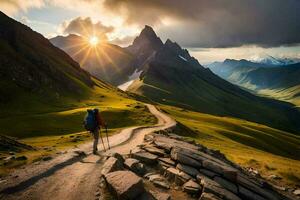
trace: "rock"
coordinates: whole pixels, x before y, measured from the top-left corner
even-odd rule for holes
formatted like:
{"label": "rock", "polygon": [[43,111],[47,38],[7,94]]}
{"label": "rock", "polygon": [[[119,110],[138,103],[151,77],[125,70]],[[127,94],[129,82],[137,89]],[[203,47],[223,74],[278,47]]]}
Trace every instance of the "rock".
{"label": "rock", "polygon": [[123,169],[123,165],[118,159],[113,157],[109,157],[105,162],[102,168],[101,174],[105,176],[107,174],[111,172],[118,171]]}
{"label": "rock", "polygon": [[177,164],[176,168],[194,177],[196,177],[199,173],[200,172],[196,169],[192,167],[182,164],[178,163],[180,164]]}
{"label": "rock", "polygon": [[231,181],[236,182],[237,176],[237,172],[239,172],[235,169],[227,166],[221,165],[220,164],[210,160],[206,160],[202,162],[203,167],[209,170],[222,175],[224,177]]}
{"label": "rock", "polygon": [[165,189],[169,189],[170,187],[170,186],[167,182],[164,177],[159,174],[153,174],[148,176],[149,181],[153,183],[154,185]]}
{"label": "rock", "polygon": [[152,195],[155,200],[171,200],[171,196],[169,194],[157,191],[151,190],[148,192]]}
{"label": "rock", "polygon": [[209,193],[204,193],[206,192],[202,193],[202,194],[199,200],[221,200],[221,199],[214,195],[215,194]]}
{"label": "rock", "polygon": [[231,182],[228,181],[220,177],[216,176],[212,179],[228,190],[236,194],[238,193],[238,189],[236,185]]}
{"label": "rock", "polygon": [[116,197],[121,200],[129,200],[134,199],[140,195],[145,191],[143,184],[142,179],[130,171],[114,171],[116,172],[112,172],[105,175],[105,178],[109,188],[110,188]]}
{"label": "rock", "polygon": [[114,152],[111,156],[119,160],[120,163],[124,163],[124,159],[122,155],[118,153]]}
{"label": "rock", "polygon": [[251,200],[266,200],[266,199],[257,194],[256,193],[249,190],[241,186],[239,186],[239,192],[242,198],[248,199]]}
{"label": "rock", "polygon": [[205,169],[200,169],[199,172],[209,177],[210,178],[212,178],[218,175],[218,174],[215,173],[209,170]]}
{"label": "rock", "polygon": [[192,177],[184,172],[182,171],[180,171],[179,174],[176,175],[175,180],[175,184],[180,186],[182,185],[191,179],[192,179]]}
{"label": "rock", "polygon": [[124,163],[125,167],[130,170],[136,173],[136,174],[143,175],[144,175],[146,171],[145,167],[142,163],[141,164],[139,160],[132,158],[127,158]]}
{"label": "rock", "polygon": [[241,200],[238,196],[231,192],[227,190],[219,184],[211,179],[203,175],[198,175],[197,178],[198,181],[204,183],[203,192],[210,193],[211,193],[217,196],[222,199],[229,200]]}
{"label": "rock", "polygon": [[270,191],[266,188],[263,188],[263,185],[260,184],[252,180],[248,177],[244,176],[246,175],[239,174],[237,177],[237,183],[242,186],[249,190],[254,191],[259,195],[267,199],[270,199],[275,200],[282,199],[275,193]]}
{"label": "rock", "polygon": [[169,165],[174,166],[175,166],[176,163],[172,160],[169,158],[158,158],[158,160]]}
{"label": "rock", "polygon": [[165,175],[169,181],[174,181],[176,177],[180,172],[178,169],[171,167],[169,168],[165,171]]}
{"label": "rock", "polygon": [[200,192],[202,188],[200,185],[192,180],[190,180],[183,185],[183,190],[189,194],[200,195]]}
{"label": "rock", "polygon": [[158,156],[155,155],[148,152],[143,152],[142,151],[135,153],[131,154],[132,157],[139,160],[144,163],[151,165],[156,164],[157,162]]}
{"label": "rock", "polygon": [[293,194],[297,196],[300,196],[300,189],[297,189],[293,191]]}
{"label": "rock", "polygon": [[201,163],[194,159],[190,157],[185,155],[185,154],[180,153],[180,149],[178,148],[172,148],[171,153],[171,158],[174,160],[183,164],[185,164],[196,168],[200,168],[202,165]]}
{"label": "rock", "polygon": [[164,181],[157,180],[153,181],[153,184],[158,187],[165,189],[170,189],[170,185],[165,181]]}
{"label": "rock", "polygon": [[148,177],[149,181],[153,182],[154,181],[163,181],[166,179],[164,177],[159,174],[153,174],[149,176]]}
{"label": "rock", "polygon": [[172,168],[173,166],[163,162],[159,161],[158,162],[158,168],[161,174],[164,174],[168,168]]}
{"label": "rock", "polygon": [[157,147],[147,145],[148,146],[144,146],[142,149],[146,150],[148,152],[161,157],[165,156],[165,151],[161,149],[155,148]]}

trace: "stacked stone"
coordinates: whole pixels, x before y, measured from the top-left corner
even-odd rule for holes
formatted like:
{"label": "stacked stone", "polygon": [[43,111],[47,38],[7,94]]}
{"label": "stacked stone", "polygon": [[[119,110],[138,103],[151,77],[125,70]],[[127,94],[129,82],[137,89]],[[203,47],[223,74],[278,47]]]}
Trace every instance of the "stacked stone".
{"label": "stacked stone", "polygon": [[[186,193],[190,198],[185,199],[216,200],[222,199],[229,200],[239,200],[243,199],[250,200],[269,200],[290,199],[281,194],[265,181],[256,177],[252,176],[238,166],[227,160],[224,155],[217,151],[210,150],[194,142],[173,134],[162,131],[146,135],[144,139],[144,143],[131,151],[130,155],[124,160],[121,155],[116,154],[108,158],[103,167],[103,174],[109,187],[115,196],[119,199],[147,199],[165,200],[172,199],[170,194],[175,188]],[[162,190],[146,191],[141,176],[155,186],[168,192],[160,192]]]}

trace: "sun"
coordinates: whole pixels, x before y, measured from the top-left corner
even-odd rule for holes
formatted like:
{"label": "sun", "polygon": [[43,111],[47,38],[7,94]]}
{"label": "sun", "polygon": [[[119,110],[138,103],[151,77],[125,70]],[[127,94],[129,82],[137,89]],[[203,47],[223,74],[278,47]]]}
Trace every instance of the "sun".
{"label": "sun", "polygon": [[99,38],[96,36],[92,36],[89,38],[89,42],[91,46],[96,46],[99,42]]}

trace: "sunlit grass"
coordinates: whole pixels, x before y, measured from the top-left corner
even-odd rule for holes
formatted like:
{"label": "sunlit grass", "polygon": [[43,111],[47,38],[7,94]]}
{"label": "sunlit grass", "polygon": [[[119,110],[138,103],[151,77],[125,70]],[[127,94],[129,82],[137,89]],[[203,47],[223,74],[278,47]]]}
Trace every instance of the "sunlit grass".
{"label": "sunlit grass", "polygon": [[227,158],[245,167],[254,167],[265,177],[274,174],[283,178],[283,180],[279,181],[279,184],[299,184],[300,172],[300,137],[292,134],[262,125],[238,119],[226,117],[218,117],[211,115],[199,113],[181,109],[174,107],[163,106],[161,107],[177,120],[197,132],[198,134],[195,138],[198,142],[210,148],[219,150],[226,155]]}

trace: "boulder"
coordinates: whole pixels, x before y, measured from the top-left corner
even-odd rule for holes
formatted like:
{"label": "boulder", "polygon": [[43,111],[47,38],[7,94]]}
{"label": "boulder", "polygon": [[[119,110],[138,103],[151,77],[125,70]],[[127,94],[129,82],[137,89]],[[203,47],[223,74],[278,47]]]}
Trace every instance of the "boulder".
{"label": "boulder", "polygon": [[146,171],[145,167],[142,163],[141,164],[139,160],[132,158],[127,158],[124,163],[125,167],[130,170],[136,173],[136,174],[143,175],[147,172]]}
{"label": "boulder", "polygon": [[118,171],[123,169],[123,163],[122,163],[117,159],[113,157],[109,157],[105,162],[103,165],[101,173],[103,174],[101,175],[105,175],[109,173],[114,171]]}
{"label": "boulder", "polygon": [[199,172],[209,177],[210,178],[212,178],[218,175],[218,174],[206,169],[199,169]]}
{"label": "boulder", "polygon": [[175,166],[176,163],[172,160],[169,158],[158,158],[158,160],[169,165],[174,166]]}
{"label": "boulder", "polygon": [[218,176],[216,176],[212,179],[228,190],[236,194],[238,193],[238,189],[236,185],[233,183],[222,178]]}
{"label": "boulder", "polygon": [[150,153],[154,154],[158,156],[163,157],[165,156],[165,151],[161,149],[157,148],[153,146],[148,145],[141,148],[143,149]]}
{"label": "boulder", "polygon": [[231,181],[236,182],[237,176],[237,170],[231,167],[229,167],[225,165],[220,165],[220,164],[210,160],[206,160],[202,162],[203,167],[209,170],[219,174]]}
{"label": "boulder", "polygon": [[111,157],[113,157],[119,160],[119,162],[124,163],[124,159],[122,155],[118,153],[114,152],[115,153],[112,153]]}
{"label": "boulder", "polygon": [[120,200],[130,200],[134,199],[140,195],[145,191],[144,188],[143,184],[142,179],[130,171],[114,171],[116,172],[112,172],[105,175],[105,179],[109,188],[116,197]]}
{"label": "boulder", "polygon": [[170,187],[169,183],[165,182],[167,181],[156,180],[152,182],[155,186],[165,189],[170,189]]}
{"label": "boulder", "polygon": [[158,156],[155,155],[148,152],[145,152],[141,151],[139,152],[138,152],[131,154],[132,158],[133,158],[137,159],[146,164],[153,165],[157,163]]}
{"label": "boulder", "polygon": [[192,175],[190,176],[196,177],[199,173],[200,172],[196,169],[192,167],[182,164],[178,163],[180,164],[177,164],[176,168],[186,173],[187,174]]}
{"label": "boulder", "polygon": [[192,179],[192,177],[184,172],[182,171],[181,171],[176,175],[175,180],[175,184],[180,186],[187,182],[188,181]]}
{"label": "boulder", "polygon": [[189,194],[197,195],[201,195],[200,194],[202,188],[201,185],[200,185],[192,180],[190,180],[183,185],[183,190]]}
{"label": "boulder", "polygon": [[151,190],[148,192],[152,195],[155,200],[171,200],[171,196],[169,194],[157,191]]}
{"label": "boulder", "polygon": [[153,174],[151,175],[150,175],[147,177],[149,180],[151,182],[156,186],[166,189],[169,189],[170,187],[170,185],[169,185],[164,177],[158,174]]}
{"label": "boulder", "polygon": [[199,200],[222,200],[220,198],[211,193],[204,193],[206,192],[202,193],[202,194]]}
{"label": "boulder", "polygon": [[239,193],[242,198],[252,200],[266,200],[266,199],[257,194],[256,193],[249,190],[244,187],[240,186],[239,187]]}
{"label": "boulder", "polygon": [[266,188],[263,188],[263,185],[257,182],[256,182],[248,177],[244,175],[240,174],[238,174],[237,179],[237,183],[242,186],[249,190],[254,191],[261,196],[267,199],[278,200],[282,198],[277,194],[276,193],[271,191]]}
{"label": "boulder", "polygon": [[219,184],[213,180],[209,178],[204,175],[198,175],[197,178],[198,181],[203,183],[203,192],[207,193],[211,193],[217,196],[222,199],[227,200],[241,200],[238,196],[231,192],[227,190]]}
{"label": "boulder", "polygon": [[201,163],[194,159],[186,155],[181,153],[179,148],[172,148],[171,153],[171,158],[176,161],[183,164],[191,166],[196,168],[200,168],[202,165]]}
{"label": "boulder", "polygon": [[178,169],[171,167],[169,168],[167,168],[166,172],[165,170],[165,175],[169,181],[174,181],[176,177],[180,172]]}

